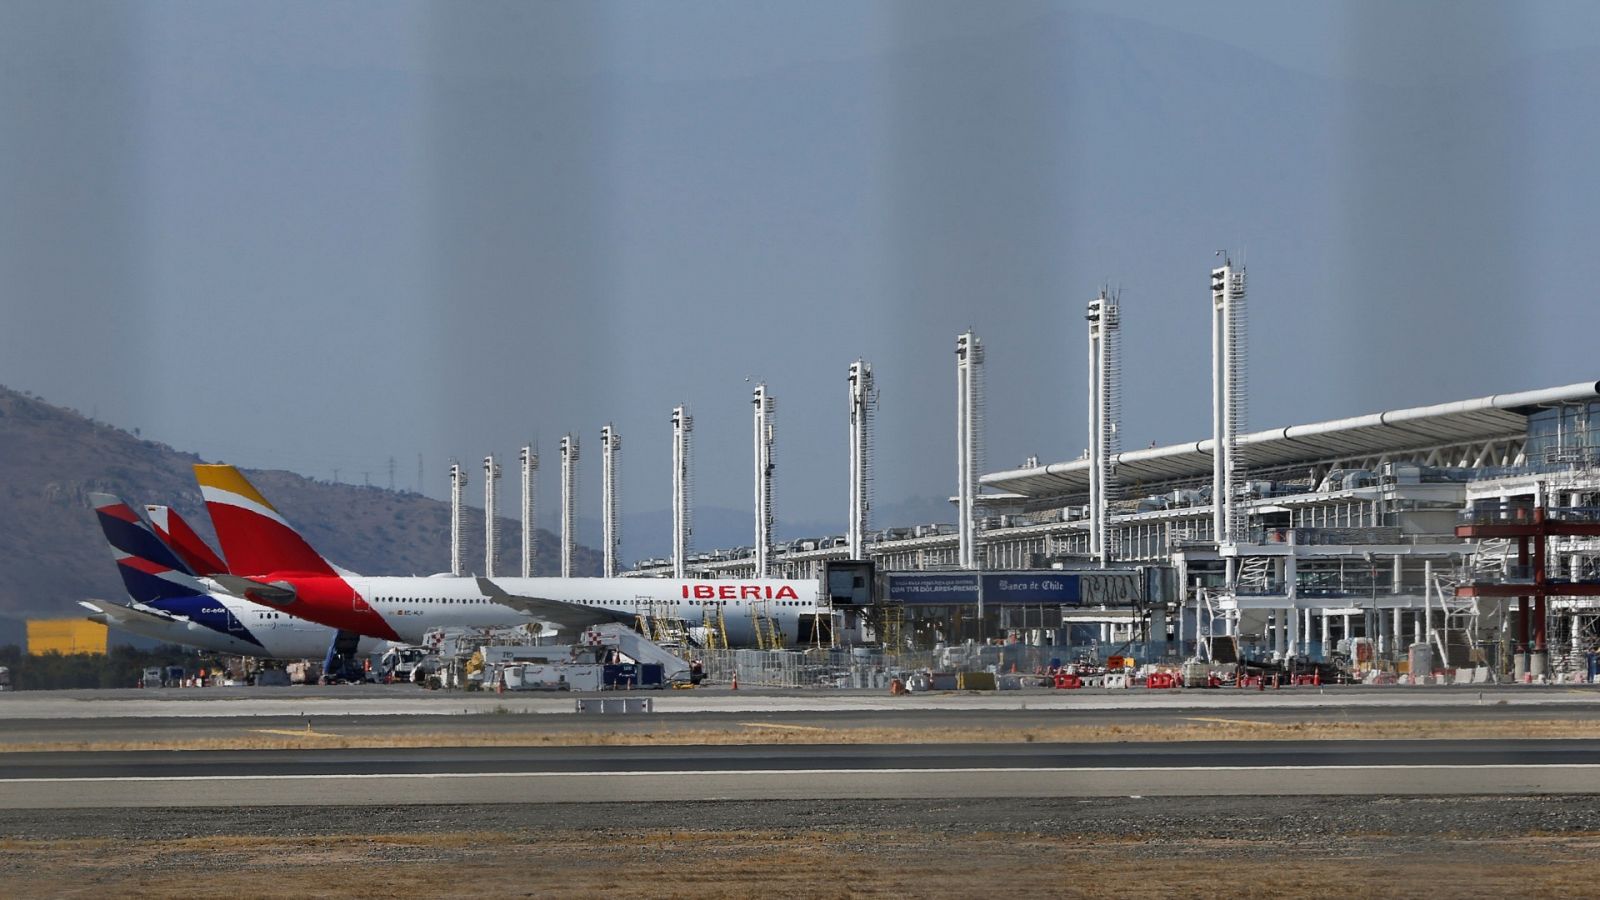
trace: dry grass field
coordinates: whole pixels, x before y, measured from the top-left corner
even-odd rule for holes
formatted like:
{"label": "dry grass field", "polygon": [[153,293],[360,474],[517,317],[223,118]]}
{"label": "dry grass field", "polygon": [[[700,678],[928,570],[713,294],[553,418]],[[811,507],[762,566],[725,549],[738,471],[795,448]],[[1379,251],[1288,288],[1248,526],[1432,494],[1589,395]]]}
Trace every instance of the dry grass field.
{"label": "dry grass field", "polygon": [[1314,842],[1266,837],[1254,840],[1185,839],[1182,835],[1141,838],[999,832],[954,834],[941,830],[836,831],[775,829],[750,831],[632,830],[622,821],[607,830],[405,835],[344,835],[286,838],[234,836],[152,841],[0,841],[0,880],[6,896],[117,896],[155,898],[198,895],[281,898],[319,896],[781,897],[971,897],[994,893],[1010,896],[1317,897],[1421,897],[1586,896],[1594,894],[1593,858],[1600,849],[1600,834],[1464,840],[1355,834],[1327,835]]}

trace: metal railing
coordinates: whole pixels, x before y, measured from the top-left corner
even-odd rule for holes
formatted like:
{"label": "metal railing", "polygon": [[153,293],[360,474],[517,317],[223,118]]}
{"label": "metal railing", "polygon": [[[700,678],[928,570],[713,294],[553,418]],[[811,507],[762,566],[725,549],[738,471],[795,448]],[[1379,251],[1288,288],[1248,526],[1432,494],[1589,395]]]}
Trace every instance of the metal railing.
{"label": "metal railing", "polygon": [[1535,520],[1535,509],[1542,509],[1544,518],[1549,521],[1584,523],[1600,522],[1600,507],[1584,506],[1554,506],[1538,507],[1525,503],[1476,503],[1462,512],[1460,519],[1465,524],[1482,525],[1505,524],[1530,524]]}
{"label": "metal railing", "polygon": [[729,685],[736,673],[740,687],[887,689],[891,680],[920,672],[991,672],[997,674],[1035,675],[1066,664],[1102,666],[1109,656],[1132,657],[1137,663],[1160,662],[1176,653],[1177,644],[1136,642],[1043,646],[1020,644],[996,645],[965,644],[932,650],[896,652],[875,648],[795,651],[707,650],[694,655],[702,661],[707,681]]}

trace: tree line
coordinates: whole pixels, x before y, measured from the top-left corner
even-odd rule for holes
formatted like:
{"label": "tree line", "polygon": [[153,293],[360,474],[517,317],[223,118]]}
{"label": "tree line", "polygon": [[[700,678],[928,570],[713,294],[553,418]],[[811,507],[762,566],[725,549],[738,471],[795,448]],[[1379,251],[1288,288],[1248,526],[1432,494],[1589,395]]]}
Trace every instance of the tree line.
{"label": "tree line", "polygon": [[140,650],[127,645],[115,645],[104,654],[62,654],[54,651],[30,656],[18,645],[0,646],[0,667],[9,668],[11,685],[14,690],[43,690],[85,688],[131,688],[137,686],[145,668],[163,666],[181,666],[192,673],[203,667],[209,670],[219,667],[216,662],[178,645],[165,645],[149,650]]}

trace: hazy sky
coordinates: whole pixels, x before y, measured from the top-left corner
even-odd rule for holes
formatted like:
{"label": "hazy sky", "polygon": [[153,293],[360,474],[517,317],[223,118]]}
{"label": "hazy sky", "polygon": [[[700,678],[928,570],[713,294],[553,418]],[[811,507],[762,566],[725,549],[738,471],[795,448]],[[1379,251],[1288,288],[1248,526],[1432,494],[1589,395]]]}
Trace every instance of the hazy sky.
{"label": "hazy sky", "polygon": [[842,522],[845,504],[845,373],[857,355],[874,362],[880,388],[879,503],[954,491],[954,338],[970,326],[988,346],[989,470],[1078,456],[1084,444],[1084,303],[1107,281],[1124,290],[1125,446],[1196,439],[1209,427],[1206,275],[1220,247],[1247,262],[1251,279],[1252,428],[1599,378],[1594,352],[1600,197],[1600,4],[1171,2],[858,3],[40,3],[0,1],[0,381],[211,458],[374,484],[414,486],[421,454],[428,494],[443,495],[447,461],[500,453],[509,474],[522,441],[537,440],[547,460],[541,494],[555,496],[555,442],[570,430],[584,443],[585,504],[598,510],[598,429],[610,420],[623,435],[623,510],[637,514],[667,506],[669,409],[685,402],[696,418],[698,503],[740,508],[750,505],[750,388],[764,378],[777,400],[779,518]]}

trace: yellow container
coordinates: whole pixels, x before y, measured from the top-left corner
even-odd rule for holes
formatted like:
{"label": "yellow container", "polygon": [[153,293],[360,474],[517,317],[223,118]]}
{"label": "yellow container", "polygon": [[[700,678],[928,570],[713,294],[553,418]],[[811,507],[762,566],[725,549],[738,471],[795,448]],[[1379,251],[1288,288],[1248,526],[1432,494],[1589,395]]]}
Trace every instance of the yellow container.
{"label": "yellow container", "polygon": [[75,618],[66,619],[28,620],[27,625],[27,647],[30,655],[39,655],[52,652],[64,654],[106,654],[108,630],[104,624]]}

